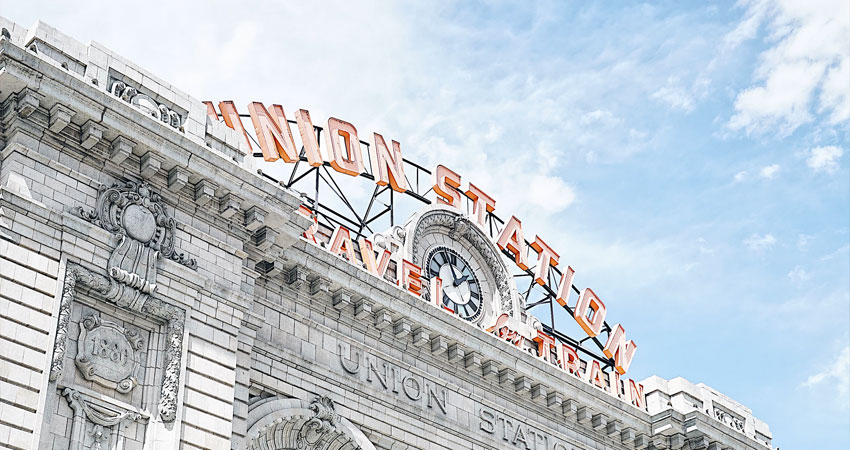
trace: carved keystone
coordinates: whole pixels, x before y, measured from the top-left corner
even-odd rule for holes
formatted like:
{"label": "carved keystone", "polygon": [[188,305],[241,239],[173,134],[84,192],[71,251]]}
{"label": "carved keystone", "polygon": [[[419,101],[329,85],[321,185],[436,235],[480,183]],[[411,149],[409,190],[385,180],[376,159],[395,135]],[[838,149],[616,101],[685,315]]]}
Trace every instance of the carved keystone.
{"label": "carved keystone", "polygon": [[71,118],[74,114],[74,111],[70,108],[57,103],[50,109],[49,128],[50,132],[58,133],[62,131],[66,126],[70,124]]}
{"label": "carved keystone", "polygon": [[168,176],[168,190],[173,192],[177,192],[183,188],[188,182],[188,172],[181,168],[175,166],[169,171]]}
{"label": "carved keystone", "polygon": [[24,88],[18,95],[17,100],[17,110],[19,115],[23,118],[27,118],[39,107],[41,99],[43,99],[42,95],[28,88]]}
{"label": "carved keystone", "polygon": [[220,200],[220,207],[219,212],[221,217],[228,219],[235,215],[241,209],[241,205],[242,199],[236,195],[232,193],[228,193]]}
{"label": "carved keystone", "polygon": [[140,176],[145,179],[149,179],[161,169],[161,165],[164,159],[150,151],[147,151],[140,159]]}
{"label": "carved keystone", "polygon": [[448,347],[448,358],[450,362],[454,363],[459,361],[463,359],[465,354],[464,350],[458,343],[454,343]]}
{"label": "carved keystone", "polygon": [[256,231],[259,227],[263,226],[266,213],[264,210],[254,205],[245,212],[245,228],[250,232]]}
{"label": "carved keystone", "polygon": [[529,392],[531,388],[532,383],[530,378],[526,376],[522,375],[515,378],[514,387],[516,392],[520,393]]}
{"label": "carved keystone", "polygon": [[217,186],[214,182],[205,179],[196,183],[194,197],[195,201],[199,206],[203,206],[207,204],[214,197]]}
{"label": "carved keystone", "polygon": [[607,417],[600,413],[596,413],[598,414],[593,415],[591,420],[591,424],[594,429],[598,431],[607,426]]}
{"label": "carved keystone", "polygon": [[430,342],[430,334],[428,330],[423,327],[420,327],[412,331],[412,342],[414,346],[418,347],[422,347]]}
{"label": "carved keystone", "polygon": [[103,138],[104,127],[90,120],[82,125],[81,145],[83,148],[88,150],[90,149]]}
{"label": "carved keystone", "polygon": [[448,341],[445,336],[434,336],[431,340],[431,350],[434,355],[438,355],[442,354],[446,352],[448,348]]}
{"label": "carved keystone", "polygon": [[130,156],[136,145],[134,142],[122,136],[118,136],[112,141],[109,160],[117,164],[121,164]]}

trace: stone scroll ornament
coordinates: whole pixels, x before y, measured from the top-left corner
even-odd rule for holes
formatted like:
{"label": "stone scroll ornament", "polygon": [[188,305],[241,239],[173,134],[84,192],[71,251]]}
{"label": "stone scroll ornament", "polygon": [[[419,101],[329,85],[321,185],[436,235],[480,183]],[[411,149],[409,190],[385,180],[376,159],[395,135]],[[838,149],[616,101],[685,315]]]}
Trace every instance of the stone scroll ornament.
{"label": "stone scroll ornament", "polygon": [[110,277],[116,281],[106,295],[120,306],[139,311],[147,300],[156,291],[156,277],[158,258],[163,257],[173,260],[192,269],[197,269],[197,261],[175,248],[175,236],[176,222],[167,212],[160,195],[154,193],[146,183],[125,182],[101,187],[95,209],[88,211],[78,207],[71,211],[78,216],[113,233],[117,241],[117,245],[110,256],[107,269]]}

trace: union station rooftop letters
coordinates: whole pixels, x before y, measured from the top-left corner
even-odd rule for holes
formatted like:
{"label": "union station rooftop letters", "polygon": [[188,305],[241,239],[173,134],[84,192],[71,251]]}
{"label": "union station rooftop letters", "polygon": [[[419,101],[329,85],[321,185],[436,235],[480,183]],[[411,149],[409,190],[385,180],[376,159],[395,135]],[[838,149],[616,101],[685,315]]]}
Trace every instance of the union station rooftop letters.
{"label": "union station rooftop letters", "polygon": [[0,403],[0,446],[15,449],[572,449],[770,449],[770,429],[742,405],[703,384],[652,377],[638,382],[627,374],[638,347],[613,299],[603,298],[581,282],[581,268],[569,266],[569,257],[501,208],[487,191],[444,165],[428,169],[404,157],[404,145],[385,133],[365,132],[341,118],[313,118],[306,109],[252,101],[241,111],[233,101],[198,101],[95,42],[85,45],[40,22],[27,29],[0,17]]}

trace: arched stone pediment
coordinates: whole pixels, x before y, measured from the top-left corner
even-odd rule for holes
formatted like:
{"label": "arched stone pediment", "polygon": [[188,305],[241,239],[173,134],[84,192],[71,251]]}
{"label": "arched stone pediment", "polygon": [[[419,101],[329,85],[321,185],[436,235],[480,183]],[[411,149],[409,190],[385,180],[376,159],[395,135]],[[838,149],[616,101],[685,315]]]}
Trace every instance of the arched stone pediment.
{"label": "arched stone pediment", "polygon": [[299,399],[272,398],[256,404],[248,412],[248,431],[245,444],[241,448],[247,450],[374,450],[374,446],[358,428],[336,412],[333,401],[326,396],[315,397],[307,406]]}

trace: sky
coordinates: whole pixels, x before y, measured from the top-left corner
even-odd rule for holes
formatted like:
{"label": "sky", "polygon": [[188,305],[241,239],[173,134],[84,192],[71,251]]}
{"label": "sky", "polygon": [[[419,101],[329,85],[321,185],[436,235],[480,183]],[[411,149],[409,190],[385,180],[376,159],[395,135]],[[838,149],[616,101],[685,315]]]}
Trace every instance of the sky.
{"label": "sky", "polygon": [[705,383],[747,406],[772,429],[774,447],[844,449],[850,447],[850,128],[850,3],[845,0],[761,0],[733,2],[376,2],[173,2],[167,3],[55,2],[0,0],[0,14],[27,27],[40,19],[84,43],[93,39],[201,100],[234,100],[241,109],[251,100],[282,104],[288,113],[303,107],[319,122],[332,115],[353,123],[368,136],[374,131],[401,142],[405,157],[431,167],[442,162],[495,198],[497,215],[520,217],[527,237],[542,236],[576,272],[575,284],[592,287],[606,302],[609,322],[621,322],[639,347],[628,374],[637,380],[654,374]]}

